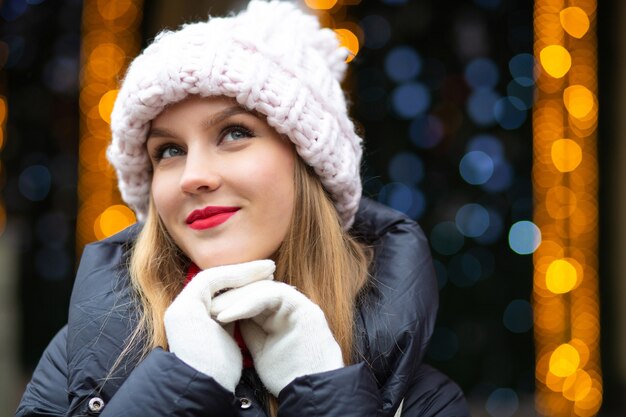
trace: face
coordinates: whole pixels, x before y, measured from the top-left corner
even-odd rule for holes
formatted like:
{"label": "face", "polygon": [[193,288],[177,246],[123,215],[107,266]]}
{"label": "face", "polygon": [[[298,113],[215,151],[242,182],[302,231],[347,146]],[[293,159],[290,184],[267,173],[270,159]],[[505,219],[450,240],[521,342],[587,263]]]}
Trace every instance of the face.
{"label": "face", "polygon": [[146,146],[153,165],[151,192],[157,212],[173,240],[190,259],[202,269],[254,260],[271,258],[284,240],[290,222],[294,204],[294,189],[295,151],[292,143],[269,126],[263,117],[242,108],[232,99],[221,97],[192,97],[168,107],[152,123]]}

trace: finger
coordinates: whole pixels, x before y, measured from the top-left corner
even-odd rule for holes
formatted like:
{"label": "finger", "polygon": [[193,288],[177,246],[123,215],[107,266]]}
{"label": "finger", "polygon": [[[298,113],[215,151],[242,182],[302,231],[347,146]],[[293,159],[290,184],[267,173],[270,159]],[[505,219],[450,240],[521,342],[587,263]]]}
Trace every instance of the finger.
{"label": "finger", "polygon": [[219,321],[223,323],[255,317],[268,310],[276,310],[282,302],[281,289],[286,284],[270,281],[259,281],[247,285],[227,292],[216,297],[211,304],[211,315],[215,317]]}
{"label": "finger", "polygon": [[275,270],[275,263],[271,260],[259,260],[237,264],[227,265],[210,268],[202,271],[192,280],[192,282],[197,279],[206,280],[211,297],[215,293],[225,289],[238,288],[260,280],[273,278],[272,275]]}

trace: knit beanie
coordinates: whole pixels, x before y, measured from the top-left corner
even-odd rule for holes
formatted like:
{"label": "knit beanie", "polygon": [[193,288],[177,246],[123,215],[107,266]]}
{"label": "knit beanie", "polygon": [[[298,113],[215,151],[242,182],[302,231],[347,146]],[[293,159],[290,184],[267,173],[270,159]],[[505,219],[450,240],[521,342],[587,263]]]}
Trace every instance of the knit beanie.
{"label": "knit beanie", "polygon": [[151,121],[163,111],[166,106],[181,101],[190,95],[232,97],[244,108],[265,115],[269,125],[292,141],[300,157],[313,168],[333,200],[344,229],[351,227],[361,196],[360,163],[362,153],[361,140],[348,116],[346,100],[340,85],[346,71],[348,51],[342,47],[332,30],[320,27],[317,17],[304,13],[289,2],[252,0],[240,14],[185,25],[176,31],[164,31],[131,63],[119,91],[111,116],[112,142],[107,151],[108,158],[116,171],[122,198],[136,213],[140,221],[147,215],[151,180],[151,166],[145,144]]}

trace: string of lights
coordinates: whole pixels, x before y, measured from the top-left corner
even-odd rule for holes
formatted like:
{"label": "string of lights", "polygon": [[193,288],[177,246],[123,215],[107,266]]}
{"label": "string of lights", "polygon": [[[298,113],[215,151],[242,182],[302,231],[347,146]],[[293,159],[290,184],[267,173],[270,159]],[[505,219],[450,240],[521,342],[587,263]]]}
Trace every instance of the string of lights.
{"label": "string of lights", "polygon": [[598,166],[596,149],[598,112],[597,87],[596,0],[536,0],[534,8],[535,56],[538,61],[536,103],[533,110],[534,163],[533,167],[534,221],[541,231],[542,241],[534,254],[534,279],[533,300],[536,355],[536,409],[543,416],[594,416],[602,404],[602,386],[599,345],[598,256]]}
{"label": "string of lights", "polygon": [[76,246],[79,253],[86,243],[110,236],[136,221],[134,214],[129,208],[122,204],[116,185],[116,178],[113,170],[107,161],[105,152],[110,138],[110,115],[117,92],[117,83],[122,77],[130,59],[138,53],[140,45],[139,25],[142,17],[142,0],[125,0],[112,2],[104,0],[84,1],[82,21],[83,30],[81,50],[82,62],[80,101],[79,183],[78,188],[79,205],[77,220],[77,237]]}

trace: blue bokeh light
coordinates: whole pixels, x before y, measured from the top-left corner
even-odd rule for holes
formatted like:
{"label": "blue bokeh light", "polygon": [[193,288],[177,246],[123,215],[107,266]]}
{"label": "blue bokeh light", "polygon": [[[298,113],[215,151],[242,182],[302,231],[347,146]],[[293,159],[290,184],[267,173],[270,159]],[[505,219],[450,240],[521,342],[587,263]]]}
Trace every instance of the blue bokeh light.
{"label": "blue bokeh light", "polygon": [[410,119],[425,112],[430,105],[431,98],[428,89],[422,84],[415,82],[410,82],[397,87],[392,94],[392,102],[393,108],[398,115],[403,118]]}
{"label": "blue bokeh light", "polygon": [[537,249],[541,242],[541,231],[533,222],[525,220],[517,222],[511,226],[509,233],[509,245],[514,252],[523,255],[532,254]]}
{"label": "blue bokeh light", "polygon": [[41,243],[47,246],[58,248],[62,248],[69,239],[70,232],[67,217],[63,212],[49,212],[42,215],[39,219],[36,226],[36,234]]}
{"label": "blue bokeh light", "polygon": [[530,85],[534,84],[535,76],[534,70],[535,64],[535,60],[533,55],[526,53],[522,53],[516,55],[510,59],[509,64],[509,69],[511,74],[514,79],[522,79],[527,80],[531,83]]}
{"label": "blue bokeh light", "polygon": [[504,221],[502,216],[496,210],[489,208],[487,210],[489,214],[489,226],[485,232],[480,236],[475,238],[476,242],[484,245],[488,245],[497,242],[500,238],[504,229]]}
{"label": "blue bokeh light", "polygon": [[382,187],[378,196],[378,200],[401,212],[414,219],[419,219],[424,213],[426,206],[426,199],[424,194],[417,188],[405,184],[394,182],[386,185]]}
{"label": "blue bokeh light", "polygon": [[508,330],[514,333],[524,333],[530,330],[533,326],[532,307],[528,301],[521,299],[517,299],[510,302],[506,308],[503,317],[503,324]]}
{"label": "blue bokeh light", "polygon": [[513,168],[508,161],[501,159],[495,163],[492,176],[484,183],[481,186],[485,191],[493,193],[503,191],[509,188],[513,182],[514,176]]}
{"label": "blue bokeh light", "polygon": [[478,237],[485,233],[489,226],[490,217],[488,211],[481,204],[471,203],[463,206],[456,212],[455,222],[458,229],[465,237]]}
{"label": "blue bokeh light", "polygon": [[393,181],[408,184],[417,184],[423,179],[424,173],[424,168],[423,163],[417,155],[409,152],[400,152],[391,159],[389,165],[389,176]]}
{"label": "blue bokeh light", "polygon": [[434,251],[442,255],[453,255],[459,251],[464,245],[464,237],[458,230],[455,223],[450,221],[444,221],[434,226],[430,235],[430,242]]}
{"label": "blue bokeh light", "polygon": [[514,104],[523,106],[520,110],[527,110],[531,108],[534,102],[534,86],[525,86],[520,84],[521,78],[517,78],[509,82],[507,86],[507,93],[510,97],[514,97],[520,100]]}
{"label": "blue bokeh light", "polygon": [[480,88],[473,92],[468,99],[467,104],[467,111],[471,120],[478,125],[483,126],[489,126],[494,124],[496,120],[495,117],[494,109],[501,97],[498,93],[493,90],[486,88]]}
{"label": "blue bokeh light", "polygon": [[483,152],[489,156],[495,164],[504,158],[504,148],[502,142],[495,136],[488,134],[479,134],[470,139],[466,148],[466,152],[479,151]]}
{"label": "blue bokeh light", "polygon": [[501,388],[494,390],[488,398],[486,404],[486,409],[491,417],[511,417],[518,411],[519,405],[519,400],[515,391],[509,388]]}
{"label": "blue bokeh light", "polygon": [[52,178],[51,179],[51,174],[48,168],[42,165],[33,165],[23,170],[19,177],[18,186],[20,191],[23,196],[32,201],[40,201],[45,199],[50,191]]}
{"label": "blue bokeh light", "polygon": [[408,3],[408,0],[381,0],[385,3],[391,5],[403,5]]}
{"label": "blue bokeh light", "polygon": [[391,28],[387,19],[379,15],[374,14],[365,17],[359,22],[359,26],[364,30],[364,47],[371,49],[378,49],[382,48],[387,44],[391,37]]}
{"label": "blue bokeh light", "polygon": [[481,151],[473,151],[467,153],[461,160],[459,166],[460,175],[467,183],[474,185],[478,185],[486,183],[491,177],[494,171],[494,163],[490,156]]}
{"label": "blue bokeh light", "polygon": [[421,115],[412,120],[409,127],[409,136],[413,144],[419,148],[425,149],[429,149],[434,147],[440,143],[444,134],[444,128],[443,124],[439,118],[433,115]]}
{"label": "blue bokeh light", "polygon": [[519,99],[516,97],[508,96],[502,98],[497,101],[494,107],[494,114],[497,121],[502,128],[508,130],[513,130],[519,128],[526,120],[525,104]]}
{"label": "blue bokeh light", "polygon": [[431,338],[427,354],[432,359],[440,362],[451,360],[458,353],[459,347],[459,340],[457,334],[452,330],[446,327],[440,327],[436,327]]}
{"label": "blue bokeh light", "polygon": [[471,61],[466,67],[464,73],[465,78],[469,86],[473,89],[477,89],[484,88],[491,89],[496,86],[499,80],[499,71],[495,62],[487,58],[479,58]]}
{"label": "blue bokeh light", "polygon": [[385,70],[389,78],[397,82],[404,82],[409,81],[417,77],[421,69],[422,62],[420,56],[413,48],[406,46],[400,46],[391,50],[385,58]]}
{"label": "blue bokeh light", "polygon": [[20,17],[23,13],[27,10],[28,6],[27,2],[23,0],[6,0],[1,4],[0,15],[7,21],[13,21]]}

